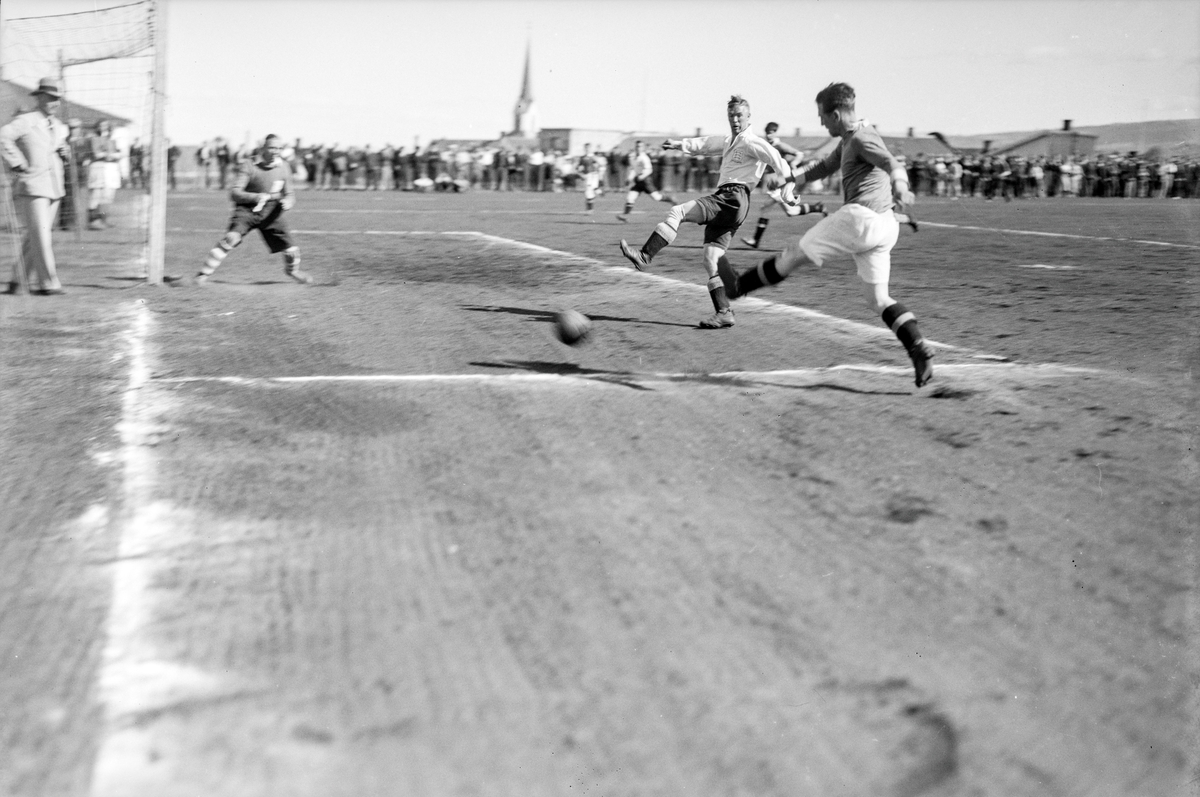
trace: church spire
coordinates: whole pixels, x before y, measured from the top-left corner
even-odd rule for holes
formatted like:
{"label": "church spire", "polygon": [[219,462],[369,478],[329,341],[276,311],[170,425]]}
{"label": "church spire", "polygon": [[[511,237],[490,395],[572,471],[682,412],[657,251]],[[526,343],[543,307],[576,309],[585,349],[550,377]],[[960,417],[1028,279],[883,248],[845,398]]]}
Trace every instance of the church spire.
{"label": "church spire", "polygon": [[531,88],[530,69],[531,57],[531,43],[527,40],[527,44],[520,101],[528,104],[533,102],[533,98]]}
{"label": "church spire", "polygon": [[527,40],[526,52],[523,75],[521,93],[514,110],[514,126],[512,131],[513,135],[529,138],[536,137],[539,130],[539,126],[532,93],[531,78],[531,43]]}

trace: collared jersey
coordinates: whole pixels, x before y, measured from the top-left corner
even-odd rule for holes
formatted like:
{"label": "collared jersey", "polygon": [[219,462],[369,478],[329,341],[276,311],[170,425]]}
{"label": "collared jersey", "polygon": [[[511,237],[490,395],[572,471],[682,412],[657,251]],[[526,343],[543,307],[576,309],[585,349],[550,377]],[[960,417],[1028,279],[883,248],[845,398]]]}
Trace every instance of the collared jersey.
{"label": "collared jersey", "polygon": [[260,161],[246,160],[239,167],[231,192],[231,197],[235,204],[253,207],[257,204],[260,194],[282,193],[283,197],[290,197],[294,196],[291,167],[280,157],[275,163],[269,165]]}
{"label": "collared jersey", "polygon": [[845,133],[837,146],[827,157],[804,170],[803,178],[808,181],[822,179],[840,168],[841,172],[844,203],[862,205],[878,213],[885,213],[893,209],[891,172],[901,165],[889,151],[877,131],[864,120],[860,120],[854,129]]}
{"label": "collared jersey", "polygon": [[722,156],[718,185],[733,183],[744,185],[754,190],[768,166],[783,177],[791,176],[791,169],[776,148],[767,141],[747,129],[737,135],[717,135],[681,139],[681,153],[689,155],[702,154],[707,155],[718,154]]}

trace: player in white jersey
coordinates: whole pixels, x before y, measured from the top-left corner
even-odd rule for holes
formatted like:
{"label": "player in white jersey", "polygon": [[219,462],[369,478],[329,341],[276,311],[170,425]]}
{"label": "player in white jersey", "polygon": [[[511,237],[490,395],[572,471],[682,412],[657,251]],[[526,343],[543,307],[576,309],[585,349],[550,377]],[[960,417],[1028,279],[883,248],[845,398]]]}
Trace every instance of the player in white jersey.
{"label": "player in white jersey", "polygon": [[586,210],[590,214],[594,208],[594,203],[600,187],[601,165],[599,159],[592,153],[592,145],[589,143],[584,145],[584,153],[580,158],[577,164],[577,171],[583,180]]}
{"label": "player in white jersey", "polygon": [[635,150],[630,156],[630,162],[626,179],[627,195],[623,212],[616,217],[621,221],[626,223],[639,194],[646,194],[656,201],[671,203],[675,201],[673,197],[659,191],[653,181],[653,164],[649,155],[646,151],[644,142],[637,140],[635,144]]}
{"label": "player in white jersey", "polygon": [[686,154],[722,154],[718,189],[716,193],[672,207],[665,221],[658,224],[640,250],[633,250],[624,239],[620,244],[621,252],[640,270],[646,270],[655,255],[675,240],[680,223],[685,221],[704,225],[704,263],[709,277],[707,285],[715,310],[714,314],[698,323],[701,328],[726,328],[734,325],[734,316],[719,271],[721,261],[732,272],[725,255],[731,239],[748,215],[750,190],[757,185],[768,167],[785,178],[781,196],[794,203],[792,171],[779,152],[765,140],[749,130],[750,105],[742,96],[734,95],[727,104],[727,117],[731,134],[668,140],[663,144],[664,149],[676,149]]}
{"label": "player in white jersey", "polygon": [[855,261],[867,301],[904,345],[913,363],[917,388],[931,381],[933,350],[920,333],[915,315],[889,295],[890,253],[898,238],[899,225],[893,209],[907,214],[914,200],[904,168],[888,150],[878,133],[856,114],[854,89],[844,83],[831,83],[815,97],[821,122],[831,135],[842,140],[826,159],[803,166],[794,173],[798,183],[820,179],[840,169],[845,205],[816,224],[778,256],[769,258],[754,268],[738,274],[726,262],[720,265],[720,274],[729,297],[735,299],[761,287],[781,282],[798,266],[806,264],[818,267],[830,258],[849,256]]}
{"label": "player in white jersey", "polygon": [[[811,203],[786,203],[782,196],[782,179],[778,175],[770,174],[763,178],[767,189],[768,200],[761,206],[753,238],[742,238],[743,243],[753,248],[758,248],[769,222],[768,213],[775,208],[780,208],[789,218],[812,213],[826,214],[823,202]],[[788,165],[794,168],[801,160],[803,153],[782,140],[778,133],[779,123],[769,122],[764,129],[764,138],[779,151]]]}

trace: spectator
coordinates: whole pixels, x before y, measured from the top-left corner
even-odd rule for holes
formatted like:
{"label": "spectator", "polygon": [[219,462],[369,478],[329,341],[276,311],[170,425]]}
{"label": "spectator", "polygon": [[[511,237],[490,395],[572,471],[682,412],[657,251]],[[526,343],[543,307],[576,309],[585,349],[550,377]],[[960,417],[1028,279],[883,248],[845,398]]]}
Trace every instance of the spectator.
{"label": "spectator", "polygon": [[177,190],[177,164],[178,160],[181,156],[181,149],[176,145],[171,144],[169,139],[167,139],[167,173],[169,189],[173,190]]}
{"label": "spectator", "polygon": [[222,138],[218,138],[214,151],[214,156],[216,163],[219,183],[219,187],[222,191],[227,189],[233,157],[233,155],[227,142]]}
{"label": "spectator", "polygon": [[368,143],[362,153],[362,160],[365,177],[365,184],[364,189],[368,191],[379,190],[382,176],[383,164],[381,151],[374,151]]}
{"label": "spectator", "polygon": [[200,179],[204,188],[210,188],[210,173],[209,168],[212,161],[212,146],[208,140],[204,140],[196,152],[196,161],[200,175]]}
{"label": "spectator", "polygon": [[[15,175],[13,194],[21,220],[23,233],[22,257],[13,259],[13,273],[6,292],[15,294],[24,282],[37,295],[55,295],[65,293],[57,274],[52,242],[52,226],[64,193],[64,158],[70,157],[68,126],[56,118],[62,96],[56,79],[44,78],[32,94],[37,102],[37,109],[19,115],[0,129],[0,153],[8,170]],[[39,287],[32,287],[36,278]]]}
{"label": "spectator", "polygon": [[111,125],[106,119],[96,122],[95,133],[89,140],[88,156],[89,160],[88,171],[88,215],[89,229],[102,230],[107,228],[108,208],[115,199],[115,192],[121,185],[119,161],[120,156],[116,142],[111,138]]}

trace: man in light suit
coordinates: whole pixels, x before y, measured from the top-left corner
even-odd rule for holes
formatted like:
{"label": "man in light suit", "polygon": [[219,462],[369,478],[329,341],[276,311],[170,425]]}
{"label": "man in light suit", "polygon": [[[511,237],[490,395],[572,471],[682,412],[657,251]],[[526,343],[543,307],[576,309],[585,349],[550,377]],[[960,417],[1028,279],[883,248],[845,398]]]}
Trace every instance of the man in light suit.
{"label": "man in light suit", "polygon": [[0,129],[0,154],[8,170],[14,174],[13,194],[24,229],[22,256],[14,265],[12,278],[7,287],[7,293],[16,293],[22,286],[21,261],[25,268],[24,277],[33,293],[41,295],[58,295],[65,292],[58,279],[52,245],[51,229],[64,193],[64,159],[69,153],[67,143],[68,127],[56,117],[62,96],[56,79],[46,77],[32,94],[38,102],[38,109],[20,115]]}

